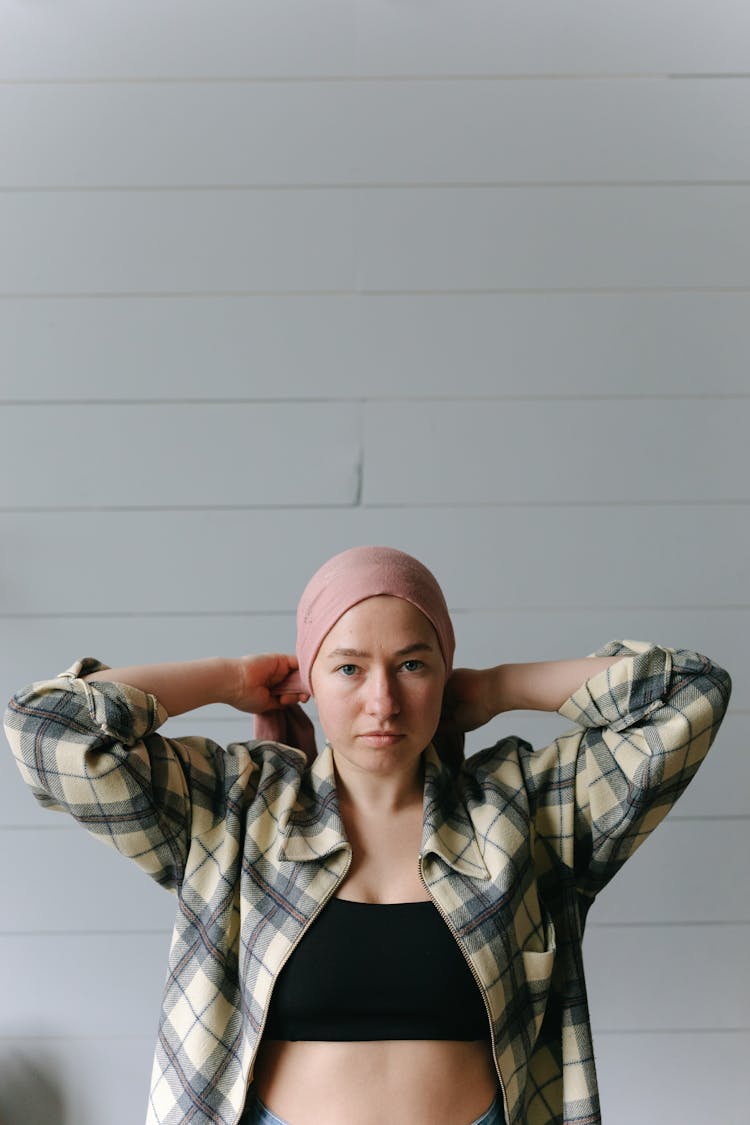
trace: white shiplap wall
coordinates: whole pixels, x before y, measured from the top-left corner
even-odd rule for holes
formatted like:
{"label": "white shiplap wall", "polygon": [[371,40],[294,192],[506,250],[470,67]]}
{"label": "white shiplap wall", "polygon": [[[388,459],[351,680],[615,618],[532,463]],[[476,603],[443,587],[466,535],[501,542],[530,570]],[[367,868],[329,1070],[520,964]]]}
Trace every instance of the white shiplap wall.
{"label": "white shiplap wall", "polygon": [[[0,0],[0,418],[0,532],[2,540],[0,683],[4,696],[90,652],[113,664],[293,646],[293,605],[307,577],[326,556],[357,542],[387,542],[418,554],[437,572],[455,615],[461,665],[582,655],[613,637],[636,637],[707,652],[734,673],[733,705],[713,754],[680,805],[596,905],[586,942],[605,1124],[745,1125],[750,996],[748,883],[750,690],[743,672],[748,629],[750,350],[749,6],[739,0],[536,3],[361,0],[174,0],[36,5]],[[63,819],[37,809],[7,754],[0,758],[0,840],[6,900],[0,924],[0,1121],[5,1125],[130,1125],[142,1121],[174,900]],[[213,708],[168,724],[174,734],[198,729],[222,741],[250,736],[247,718]],[[562,729],[556,716],[519,714],[470,737],[470,751],[512,729],[537,742]]]}

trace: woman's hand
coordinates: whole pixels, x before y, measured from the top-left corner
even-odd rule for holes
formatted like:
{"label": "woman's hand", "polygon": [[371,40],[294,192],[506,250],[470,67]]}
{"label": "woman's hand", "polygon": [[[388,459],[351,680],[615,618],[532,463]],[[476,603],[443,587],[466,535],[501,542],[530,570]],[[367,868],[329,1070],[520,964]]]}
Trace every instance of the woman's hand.
{"label": "woman's hand", "polygon": [[445,684],[441,721],[460,732],[473,730],[489,722],[498,712],[496,694],[492,677],[493,670],[480,670],[465,668],[458,668],[453,671]]}
{"label": "woman's hand", "polygon": [[299,690],[290,690],[280,695],[274,694],[272,689],[298,668],[298,661],[295,655],[276,653],[240,656],[236,661],[234,690],[227,702],[239,710],[257,714],[277,709],[296,703],[305,703],[310,697],[309,693],[303,691],[300,683]]}

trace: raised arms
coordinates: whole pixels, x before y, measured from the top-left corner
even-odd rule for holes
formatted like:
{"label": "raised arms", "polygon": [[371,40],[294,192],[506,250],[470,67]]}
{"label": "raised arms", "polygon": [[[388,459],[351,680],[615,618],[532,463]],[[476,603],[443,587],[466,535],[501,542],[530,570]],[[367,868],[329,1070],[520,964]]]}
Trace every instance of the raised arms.
{"label": "raised arms", "polygon": [[305,702],[309,697],[304,692],[274,697],[269,690],[297,668],[296,657],[288,654],[268,653],[236,658],[208,658],[191,661],[110,668],[85,675],[84,680],[124,683],[156,697],[170,716],[178,715],[212,703],[224,703],[246,712],[260,713],[298,702]]}

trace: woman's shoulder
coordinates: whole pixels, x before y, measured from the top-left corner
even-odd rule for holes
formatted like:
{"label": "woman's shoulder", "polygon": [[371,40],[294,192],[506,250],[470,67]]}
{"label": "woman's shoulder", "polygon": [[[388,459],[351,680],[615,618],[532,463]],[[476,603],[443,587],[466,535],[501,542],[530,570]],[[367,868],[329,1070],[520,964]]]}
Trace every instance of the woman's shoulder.
{"label": "woman's shoulder", "polygon": [[493,744],[477,751],[465,760],[462,766],[462,771],[470,775],[477,776],[491,771],[507,763],[516,763],[521,755],[531,752],[533,748],[529,742],[519,736],[511,735],[504,737]]}
{"label": "woman's shoulder", "polygon": [[227,744],[224,753],[249,756],[258,765],[275,768],[281,771],[291,771],[296,774],[303,774],[309,767],[307,757],[301,749],[279,742],[266,739],[253,739],[244,741],[234,741]]}
{"label": "woman's shoulder", "polygon": [[305,755],[297,748],[276,741],[265,739],[249,739],[245,740],[232,740],[223,746],[225,752],[252,756],[255,761],[283,762],[307,764]]}
{"label": "woman's shoulder", "polygon": [[466,796],[472,795],[476,798],[487,800],[501,792],[516,791],[523,787],[526,770],[526,762],[533,749],[530,743],[518,736],[511,735],[502,738],[493,744],[476,752],[464,760],[457,777],[458,784]]}

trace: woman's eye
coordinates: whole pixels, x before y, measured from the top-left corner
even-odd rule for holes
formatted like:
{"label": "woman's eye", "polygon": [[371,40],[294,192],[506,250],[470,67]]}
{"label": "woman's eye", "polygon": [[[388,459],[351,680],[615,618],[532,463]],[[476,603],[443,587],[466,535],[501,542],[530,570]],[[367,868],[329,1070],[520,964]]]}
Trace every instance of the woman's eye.
{"label": "woman's eye", "polygon": [[415,671],[419,669],[424,666],[423,662],[419,660],[414,659],[405,661],[403,667],[408,671]]}
{"label": "woman's eye", "polygon": [[356,671],[356,666],[352,664],[345,664],[347,665],[340,666],[338,670],[340,672],[346,677],[348,677]]}

